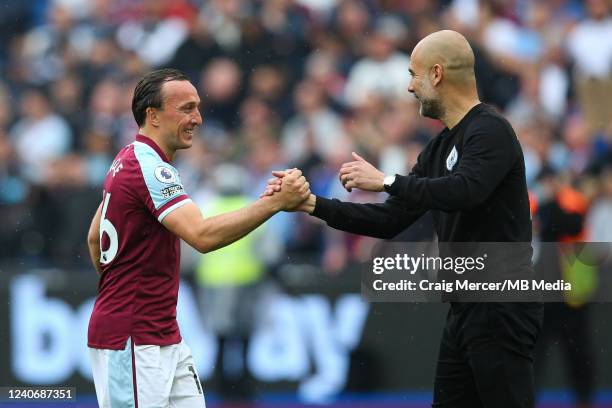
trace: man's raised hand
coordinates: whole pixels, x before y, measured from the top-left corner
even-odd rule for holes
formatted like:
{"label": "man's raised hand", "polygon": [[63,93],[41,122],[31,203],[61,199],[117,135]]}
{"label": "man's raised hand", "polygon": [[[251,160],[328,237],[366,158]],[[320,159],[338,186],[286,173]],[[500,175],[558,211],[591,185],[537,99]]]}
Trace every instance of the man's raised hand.
{"label": "man's raised hand", "polygon": [[341,167],[339,173],[339,180],[347,191],[351,192],[354,187],[362,190],[369,191],[380,192],[384,190],[384,174],[356,153],[354,151],[352,155],[355,161],[344,163]]}

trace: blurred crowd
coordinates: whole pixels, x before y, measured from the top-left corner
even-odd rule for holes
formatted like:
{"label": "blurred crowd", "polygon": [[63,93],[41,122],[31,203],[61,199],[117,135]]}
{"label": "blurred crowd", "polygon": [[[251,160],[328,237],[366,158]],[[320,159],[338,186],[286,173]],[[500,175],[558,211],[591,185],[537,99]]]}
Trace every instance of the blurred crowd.
{"label": "blurred crowd", "polygon": [[[590,240],[611,241],[612,230],[612,20],[609,0],[282,0],[27,0],[2,2],[0,28],[0,257],[36,264],[88,265],[84,234],[100,198],[101,184],[117,150],[132,141],[137,129],[130,110],[132,91],[141,73],[160,67],[174,67],[187,72],[200,92],[204,122],[193,148],[179,154],[177,164],[186,188],[202,208],[228,194],[257,199],[272,169],[299,167],[306,173],[316,194],[358,201],[383,200],[385,196],[343,191],[336,176],[339,167],[356,150],[386,173],[408,173],[425,143],[442,128],[438,122],[419,117],[417,104],[407,90],[409,55],[416,42],[429,33],[444,28],[456,29],[468,37],[476,54],[477,79],[482,100],[500,108],[513,124],[524,149],[528,181],[533,199],[541,204],[555,196],[554,186],[568,186],[580,193],[587,204],[586,229]],[[369,240],[327,230],[308,216],[293,214],[275,216],[264,235],[260,261],[269,266],[290,259],[315,259],[327,272],[335,273],[367,251]],[[553,175],[556,183],[543,182],[542,174]]]}

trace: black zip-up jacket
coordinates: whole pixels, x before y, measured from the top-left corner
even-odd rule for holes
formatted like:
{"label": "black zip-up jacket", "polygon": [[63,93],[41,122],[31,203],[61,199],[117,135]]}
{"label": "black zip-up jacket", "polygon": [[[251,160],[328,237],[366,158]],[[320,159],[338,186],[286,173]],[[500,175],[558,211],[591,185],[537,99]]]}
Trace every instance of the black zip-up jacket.
{"label": "black zip-up jacket", "polygon": [[[374,204],[349,203],[317,197],[313,215],[326,221],[329,226],[349,232],[381,238],[392,238],[416,221],[425,212],[431,210],[439,241],[448,243],[465,242],[518,242],[518,245],[496,246],[496,253],[488,258],[487,264],[493,265],[486,270],[500,279],[520,273],[531,273],[531,244],[532,232],[522,150],[510,124],[490,106],[481,103],[470,110],[453,129],[445,129],[425,146],[409,176],[398,176],[389,190],[390,196],[384,203]],[[476,303],[456,298],[454,294],[441,299],[451,302],[451,312],[448,316],[447,327],[462,327],[458,332],[465,339],[474,338],[493,330],[496,336],[503,339],[503,347],[531,359],[534,343],[541,326],[543,305],[536,302],[510,302]]]}

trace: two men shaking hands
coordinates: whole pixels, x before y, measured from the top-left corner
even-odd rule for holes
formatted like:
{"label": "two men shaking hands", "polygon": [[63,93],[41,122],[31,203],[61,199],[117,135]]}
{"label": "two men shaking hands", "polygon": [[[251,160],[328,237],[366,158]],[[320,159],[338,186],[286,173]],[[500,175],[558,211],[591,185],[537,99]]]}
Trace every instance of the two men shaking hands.
{"label": "two men shaking hands", "polygon": [[[312,214],[316,204],[316,196],[310,192],[310,186],[300,170],[296,168],[280,171],[272,171],[273,177],[269,179],[266,187],[261,197],[269,197],[281,193],[289,194],[293,193],[292,204],[297,203],[296,206],[287,205],[283,208],[290,211],[300,211]],[[353,151],[352,156],[354,160],[343,164],[340,169],[338,176],[340,181],[346,190],[350,193],[354,187],[366,191],[380,192],[384,191],[385,175],[379,170]]]}

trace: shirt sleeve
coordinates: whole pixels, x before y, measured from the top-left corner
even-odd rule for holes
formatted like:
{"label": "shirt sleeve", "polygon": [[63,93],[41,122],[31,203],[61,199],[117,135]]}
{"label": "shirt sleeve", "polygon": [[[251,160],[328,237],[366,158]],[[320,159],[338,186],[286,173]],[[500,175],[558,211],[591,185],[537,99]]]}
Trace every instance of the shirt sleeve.
{"label": "shirt sleeve", "polygon": [[164,162],[148,160],[145,160],[140,162],[147,193],[144,198],[146,206],[153,215],[161,222],[169,213],[191,201],[185,191],[180,179],[178,171],[168,163]]}
{"label": "shirt sleeve", "polygon": [[315,207],[312,215],[325,221],[330,227],[352,233],[379,238],[388,239],[393,238],[421,217],[424,211],[409,211],[405,209],[405,205],[396,197],[390,197],[383,203],[364,204],[345,202],[335,199],[328,199],[317,196]]}
{"label": "shirt sleeve", "polygon": [[485,201],[497,187],[512,167],[517,156],[516,152],[517,146],[513,140],[514,136],[500,119],[487,117],[478,121],[466,134],[462,154],[453,172],[447,176],[432,178],[414,172],[407,176],[397,176],[395,183],[387,190],[391,195],[398,197],[405,203],[409,209],[420,210],[426,210],[435,209],[445,211],[460,211],[474,208]]}

